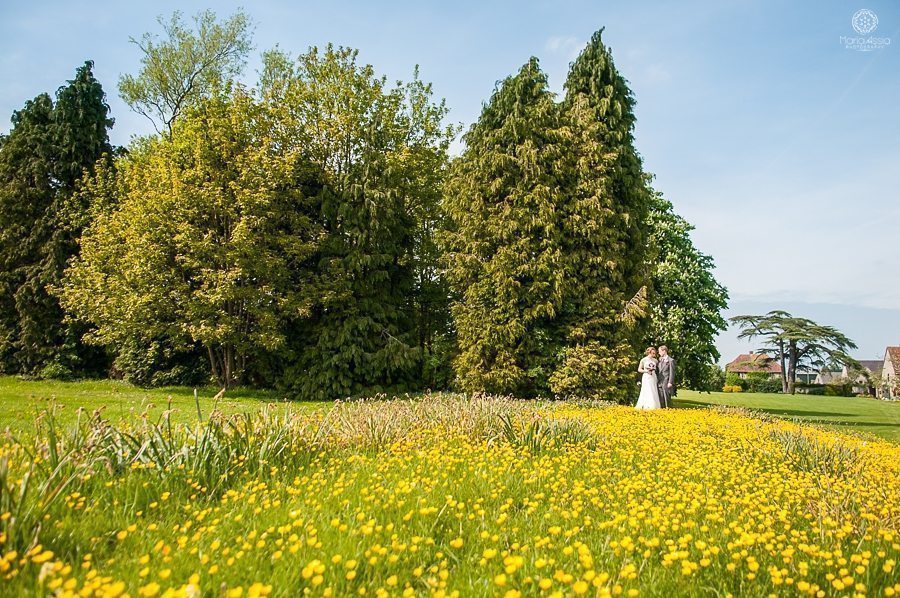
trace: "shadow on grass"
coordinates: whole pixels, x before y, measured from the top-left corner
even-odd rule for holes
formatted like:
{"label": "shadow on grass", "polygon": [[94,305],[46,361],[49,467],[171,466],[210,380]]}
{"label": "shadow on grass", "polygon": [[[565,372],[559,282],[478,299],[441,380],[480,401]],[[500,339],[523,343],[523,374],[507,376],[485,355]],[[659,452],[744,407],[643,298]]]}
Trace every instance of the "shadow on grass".
{"label": "shadow on grass", "polygon": [[[860,414],[854,414],[835,412],[809,411],[752,407],[748,408],[752,410],[777,416],[806,418],[811,423],[832,427],[854,429],[874,428],[887,430],[896,428],[900,428],[900,423],[894,423],[878,421],[862,421],[855,419],[847,421],[817,418],[822,417],[826,418],[830,417],[857,418]],[[681,400],[676,402],[675,408],[706,408],[715,405],[698,401],[686,400]]]}
{"label": "shadow on grass", "polygon": [[856,427],[875,427],[896,428],[900,428],[900,423],[873,422],[865,421],[860,421],[846,422],[822,420],[819,423],[830,425]]}
{"label": "shadow on grass", "polygon": [[[769,408],[754,406],[745,406],[749,409],[753,410],[781,416],[818,417],[834,417],[855,418],[859,415],[855,414],[840,412],[822,411],[814,411],[794,409],[785,409]],[[676,407],[693,408],[697,407],[704,408],[714,404],[697,401],[687,400],[676,401]],[[741,405],[734,405],[737,407],[745,407]]]}

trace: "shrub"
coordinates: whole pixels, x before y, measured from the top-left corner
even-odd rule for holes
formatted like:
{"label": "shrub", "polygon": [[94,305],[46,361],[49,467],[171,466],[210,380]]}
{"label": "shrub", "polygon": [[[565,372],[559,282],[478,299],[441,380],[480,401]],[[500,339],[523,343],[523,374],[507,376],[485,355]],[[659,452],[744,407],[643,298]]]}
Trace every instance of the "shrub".
{"label": "shrub", "polygon": [[121,345],[110,373],[111,378],[121,378],[133,384],[146,387],[179,385],[192,386],[209,381],[209,369],[207,361],[198,347],[185,351],[176,350],[168,341],[145,341],[133,339]]}
{"label": "shrub", "polygon": [[824,388],[824,395],[827,396],[850,397],[854,396],[852,383],[834,383],[826,384]]}
{"label": "shrub", "polygon": [[746,384],[745,380],[741,378],[738,374],[731,372],[727,372],[725,379],[725,385],[734,387],[736,386],[744,389]]}
{"label": "shrub", "polygon": [[747,375],[743,388],[748,392],[761,393],[776,393],[782,391],[782,385],[780,380],[771,378],[768,374],[760,372],[754,372]]}
{"label": "shrub", "polygon": [[632,400],[631,392],[633,388],[633,371],[630,350],[626,345],[607,347],[596,341],[592,341],[585,344],[568,348],[564,352],[562,362],[549,377],[550,388],[554,395],[563,398],[595,398],[614,401],[624,405]]}
{"label": "shrub", "polygon": [[38,373],[38,378],[45,380],[61,380],[65,381],[73,379],[74,375],[72,370],[68,367],[57,362],[51,362],[44,366]]}
{"label": "shrub", "polygon": [[693,384],[689,386],[692,390],[703,391],[707,392],[723,388],[726,382],[726,375],[724,370],[718,364],[707,364],[704,369],[702,379],[695,380]]}
{"label": "shrub", "polygon": [[783,389],[782,384],[780,380],[769,380],[764,384],[760,385],[759,390],[754,392],[773,393],[781,393]]}

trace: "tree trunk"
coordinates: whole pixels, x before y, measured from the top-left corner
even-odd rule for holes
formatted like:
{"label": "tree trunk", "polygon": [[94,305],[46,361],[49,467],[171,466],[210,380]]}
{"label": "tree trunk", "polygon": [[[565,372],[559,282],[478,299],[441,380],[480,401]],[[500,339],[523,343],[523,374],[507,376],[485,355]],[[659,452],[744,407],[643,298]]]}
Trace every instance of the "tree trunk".
{"label": "tree trunk", "polygon": [[224,368],[225,372],[224,379],[224,387],[227,388],[231,385],[234,373],[234,355],[233,348],[227,345],[224,349]]}
{"label": "tree trunk", "polygon": [[218,364],[218,360],[212,347],[207,345],[209,359],[212,373],[213,377],[220,383],[222,382],[222,378]]}
{"label": "tree trunk", "polygon": [[798,357],[797,354],[797,347],[795,342],[791,341],[789,344],[788,367],[788,389],[790,394],[795,394],[796,370]]}
{"label": "tree trunk", "polygon": [[781,368],[782,392],[786,394],[788,393],[787,371],[786,366],[784,345],[784,341],[779,341],[778,345],[779,347],[779,356]]}

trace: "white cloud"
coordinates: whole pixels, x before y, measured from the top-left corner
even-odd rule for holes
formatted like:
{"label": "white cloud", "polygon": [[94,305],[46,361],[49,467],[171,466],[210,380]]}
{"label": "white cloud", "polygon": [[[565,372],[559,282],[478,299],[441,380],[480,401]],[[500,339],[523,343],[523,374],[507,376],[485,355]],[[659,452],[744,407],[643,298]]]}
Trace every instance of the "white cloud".
{"label": "white cloud", "polygon": [[643,81],[651,85],[658,84],[665,84],[672,80],[672,75],[670,71],[661,64],[649,64],[643,71]]}
{"label": "white cloud", "polygon": [[545,48],[548,52],[565,56],[567,59],[572,60],[578,56],[585,43],[576,37],[572,36],[552,36],[545,42]]}

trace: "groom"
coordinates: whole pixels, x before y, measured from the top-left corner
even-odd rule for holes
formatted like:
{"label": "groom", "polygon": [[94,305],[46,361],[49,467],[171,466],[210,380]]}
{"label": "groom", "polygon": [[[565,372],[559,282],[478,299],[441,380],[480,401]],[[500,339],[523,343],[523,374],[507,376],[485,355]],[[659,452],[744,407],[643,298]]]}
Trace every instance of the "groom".
{"label": "groom", "polygon": [[667,346],[663,345],[658,348],[659,360],[657,367],[657,377],[658,391],[661,407],[666,408],[672,407],[672,397],[675,391],[675,360],[668,355],[668,351]]}

